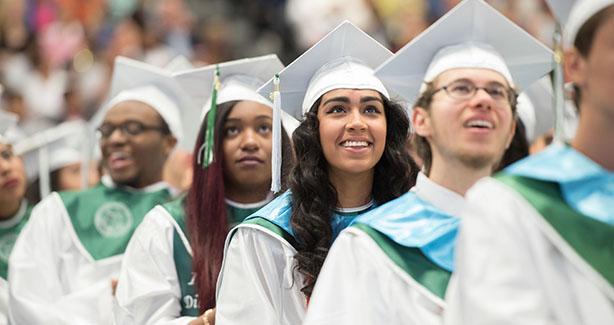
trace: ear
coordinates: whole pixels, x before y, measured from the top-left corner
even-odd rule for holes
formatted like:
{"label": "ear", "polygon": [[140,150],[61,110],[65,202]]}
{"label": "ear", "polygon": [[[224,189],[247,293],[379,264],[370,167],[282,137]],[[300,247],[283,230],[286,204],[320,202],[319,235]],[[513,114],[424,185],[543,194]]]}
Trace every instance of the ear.
{"label": "ear", "polygon": [[584,84],[587,76],[585,71],[586,69],[585,59],[583,57],[577,50],[578,49],[573,48],[565,53],[564,66],[566,74],[569,80],[580,87]]}
{"label": "ear", "polygon": [[421,107],[413,107],[411,119],[412,123],[412,127],[414,128],[416,134],[421,135],[419,136],[425,137],[430,136],[432,132],[431,127],[431,122],[429,113]]}
{"label": "ear", "polygon": [[164,154],[168,157],[173,150],[177,144],[177,140],[174,136],[170,135],[167,135],[163,140],[163,148]]}

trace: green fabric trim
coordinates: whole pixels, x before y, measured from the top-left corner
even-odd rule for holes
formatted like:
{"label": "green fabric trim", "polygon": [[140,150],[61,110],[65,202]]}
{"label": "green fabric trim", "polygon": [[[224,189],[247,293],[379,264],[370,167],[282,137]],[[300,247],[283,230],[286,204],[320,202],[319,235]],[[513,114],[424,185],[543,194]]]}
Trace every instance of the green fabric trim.
{"label": "green fabric trim", "polygon": [[539,213],[581,257],[608,281],[610,285],[614,285],[614,226],[594,219],[584,215],[574,210],[563,200],[558,183],[542,181],[504,173],[500,173],[494,178],[515,190],[530,204],[536,209]]}
{"label": "green fabric trim", "polygon": [[387,256],[398,266],[417,282],[434,294],[443,299],[451,276],[451,273],[441,268],[432,262],[417,248],[411,247],[407,247],[400,245],[382,233],[364,224],[359,223],[355,223],[352,227],[358,228],[370,236],[378,245]]}
{"label": "green fabric trim", "polygon": [[0,228],[0,276],[4,279],[8,279],[8,268],[9,256],[20,233],[26,224],[30,217],[32,211],[33,205],[28,203],[24,212],[24,214],[20,221],[16,224],[9,228],[4,229]]}
{"label": "green fabric trim", "polygon": [[[200,314],[197,289],[195,283],[195,275],[193,271],[193,259],[179,233],[174,226],[173,243],[173,257],[175,262],[175,266],[181,290],[181,300],[180,298],[181,310],[180,315],[198,317]],[[189,240],[186,223],[185,204],[185,195],[164,205],[163,206],[178,224],[186,238]],[[238,223],[261,207],[249,209],[244,209],[233,207],[227,204],[226,210],[229,226],[238,220]]]}
{"label": "green fabric trim", "polygon": [[98,260],[123,254],[131,236],[146,214],[155,206],[171,199],[170,193],[167,189],[151,192],[130,191],[119,188],[110,188],[101,183],[90,189],[82,191],[60,192],[59,195],[63,202],[73,227],[79,240],[94,259]]}
{"label": "green fabric trim", "polygon": [[298,246],[296,241],[293,236],[283,229],[270,221],[262,217],[255,217],[250,219],[243,222],[242,224],[248,224],[257,225],[262,227],[276,234],[281,237],[289,243],[293,248],[297,249]]}

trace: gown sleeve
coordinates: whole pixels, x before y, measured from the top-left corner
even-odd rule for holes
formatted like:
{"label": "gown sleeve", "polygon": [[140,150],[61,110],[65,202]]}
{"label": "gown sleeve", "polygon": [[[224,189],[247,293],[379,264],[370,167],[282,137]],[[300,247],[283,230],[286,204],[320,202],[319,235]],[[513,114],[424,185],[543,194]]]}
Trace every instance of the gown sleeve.
{"label": "gown sleeve", "polygon": [[296,252],[290,244],[257,227],[239,226],[227,241],[222,269],[218,279],[217,292],[216,325],[237,324],[259,324],[272,325],[301,324],[304,314],[306,300],[300,290],[302,286],[302,278],[294,273],[294,256]]}
{"label": "gown sleeve", "polygon": [[70,292],[71,284],[65,275],[60,272],[60,263],[66,262],[61,257],[67,244],[63,239],[67,230],[65,222],[66,218],[66,211],[60,198],[56,193],[52,193],[37,205],[33,210],[30,219],[18,237],[9,260],[9,303],[11,323],[16,324],[92,324],[92,315],[96,315],[99,311],[98,306],[91,301],[98,301],[97,297],[104,295],[111,297],[111,287],[110,282],[99,281],[86,289]]}
{"label": "gown sleeve", "polygon": [[196,317],[180,316],[181,308],[181,291],[173,255],[173,226],[170,215],[162,207],[157,206],[148,213],[133,235],[125,252],[117,287],[114,306],[114,318],[117,325],[149,324],[154,325],[185,325]]}

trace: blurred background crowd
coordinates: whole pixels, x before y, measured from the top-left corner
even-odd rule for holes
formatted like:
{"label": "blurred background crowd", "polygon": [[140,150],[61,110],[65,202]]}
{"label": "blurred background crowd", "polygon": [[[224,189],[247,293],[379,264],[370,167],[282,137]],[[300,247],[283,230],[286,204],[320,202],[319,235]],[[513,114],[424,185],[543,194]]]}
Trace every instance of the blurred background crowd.
{"label": "blurred background crowd", "polygon": [[[109,85],[114,58],[120,54],[159,66],[165,66],[177,55],[184,55],[193,65],[198,66],[246,57],[275,53],[286,63],[290,62],[344,19],[348,19],[394,51],[400,48],[458,2],[453,0],[102,0],[0,0],[0,83],[3,89],[1,108],[18,114],[20,127],[28,135],[72,119],[89,119],[104,101]],[[550,44],[555,23],[544,0],[493,0],[488,1],[508,17],[546,44]]]}

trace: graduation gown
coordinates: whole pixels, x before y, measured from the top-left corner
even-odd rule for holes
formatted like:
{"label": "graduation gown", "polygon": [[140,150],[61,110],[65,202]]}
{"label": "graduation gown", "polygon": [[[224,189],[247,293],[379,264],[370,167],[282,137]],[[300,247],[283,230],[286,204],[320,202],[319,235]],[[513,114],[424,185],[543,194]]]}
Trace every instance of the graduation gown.
{"label": "graduation gown", "polygon": [[[148,213],[130,241],[125,253],[115,298],[114,315],[116,325],[153,324],[157,325],[186,324],[200,316],[197,290],[192,269],[192,249],[189,242],[186,227],[186,217],[184,208],[185,196],[169,203],[157,206]],[[269,200],[251,204],[242,204],[227,200],[227,214],[229,223],[232,227],[266,204]]]}
{"label": "graduation gown", "polygon": [[9,290],[7,278],[8,278],[8,263],[10,254],[19,234],[29,219],[31,213],[32,207],[26,200],[22,200],[19,210],[14,216],[6,220],[0,222],[0,325],[4,325],[8,324],[9,315],[8,304],[8,294]]}
{"label": "graduation gown", "polygon": [[[304,316],[307,303],[306,297],[300,290],[303,286],[304,277],[295,269],[296,239],[290,225],[291,209],[291,193],[285,192],[232,230],[227,238],[222,269],[218,279],[217,292],[216,325],[235,324],[262,324],[269,325],[301,324]],[[352,209],[339,209],[330,220],[334,236],[351,223],[359,215],[371,209],[375,204],[371,203],[364,206]]]}
{"label": "graduation gown", "polygon": [[107,324],[111,322],[112,303],[111,280],[118,277],[123,253],[130,237],[146,213],[156,204],[168,201],[172,197],[169,188],[165,183],[158,183],[139,190],[117,187],[106,177],[98,185],[85,191],[52,193],[34,208],[30,219],[18,238],[10,258],[9,269],[9,280],[10,284],[9,301],[11,321],[16,324]]}
{"label": "graduation gown", "polygon": [[459,214],[465,205],[463,197],[429,180],[424,174],[420,173],[415,187],[408,193],[358,218],[352,226],[342,232],[331,248],[314,289],[304,324],[342,324],[352,325],[361,324],[441,324],[445,304],[443,298],[449,280],[452,262],[454,239],[459,221],[453,214]]}
{"label": "graduation gown", "polygon": [[496,177],[481,180],[466,194],[470,205],[465,215],[458,241],[456,273],[452,281],[447,297],[449,308],[446,314],[446,324],[558,324],[563,325],[582,324],[587,325],[614,324],[614,196],[614,174],[606,171],[586,157],[569,147],[555,144],[541,153],[514,164]]}

